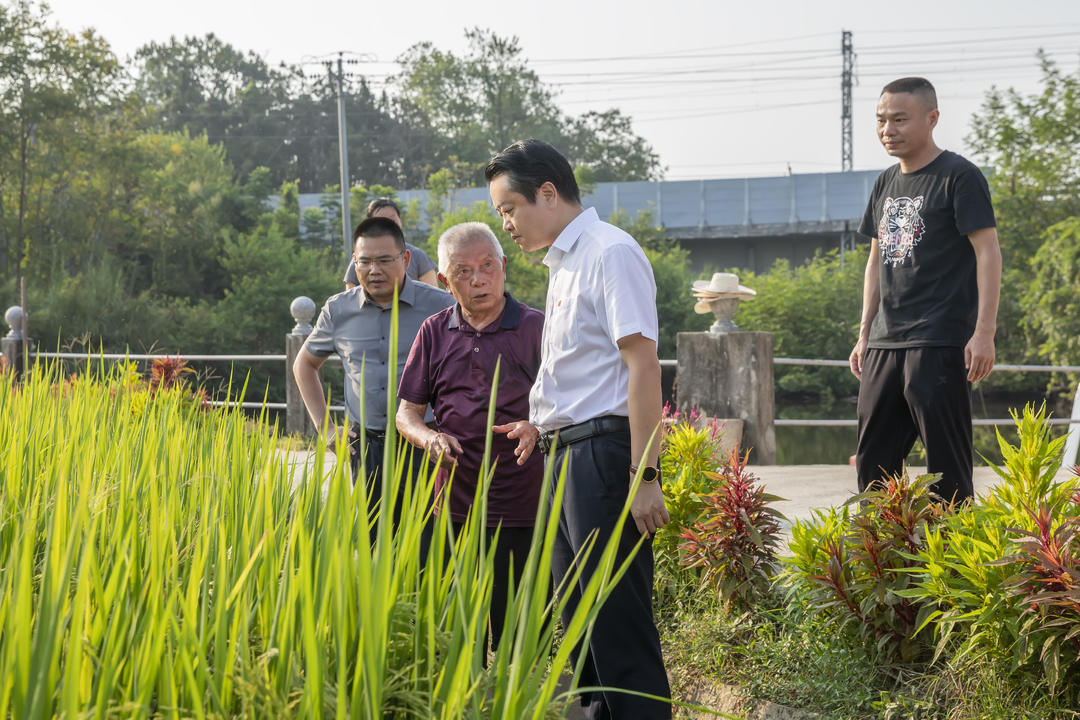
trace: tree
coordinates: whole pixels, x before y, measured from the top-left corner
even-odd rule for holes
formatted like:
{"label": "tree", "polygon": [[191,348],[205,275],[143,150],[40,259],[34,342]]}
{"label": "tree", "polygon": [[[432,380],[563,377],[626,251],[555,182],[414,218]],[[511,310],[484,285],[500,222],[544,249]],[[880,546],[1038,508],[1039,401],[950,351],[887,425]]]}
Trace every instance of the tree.
{"label": "tree", "polygon": [[397,117],[410,126],[430,126],[436,141],[430,170],[451,165],[451,158],[473,165],[471,184],[482,184],[482,168],[493,154],[517,140],[533,137],[550,142],[564,152],[572,164],[592,167],[600,180],[633,180],[660,177],[659,159],[644,139],[633,133],[629,119],[616,110],[599,113],[589,113],[576,120],[566,118],[556,104],[553,91],[546,86],[524,58],[518,39],[501,37],[488,30],[474,28],[466,31],[470,49],[461,57],[424,42],[413,46],[398,58],[403,70],[391,79]]}
{"label": "tree", "polygon": [[1007,268],[1024,268],[1040,246],[1046,229],[1065,218],[1080,214],[1080,71],[1072,75],[1064,74],[1040,51],[1043,90],[1027,97],[1012,89],[1002,91],[995,87],[988,93],[980,111],[973,116],[971,132],[966,139],[977,157],[990,171],[989,176]]}
{"label": "tree", "polygon": [[85,248],[88,227],[64,227],[72,209],[81,207],[85,194],[93,195],[101,189],[91,181],[95,163],[115,145],[114,124],[122,124],[123,95],[120,89],[121,68],[105,42],[90,30],[76,36],[50,24],[47,9],[23,0],[0,6],[0,275],[23,273],[37,279],[44,278],[64,257]]}
{"label": "tree", "polygon": [[[212,143],[222,143],[240,179],[258,167],[267,167],[275,184],[299,178],[305,192],[339,181],[337,89],[323,72],[308,78],[300,67],[282,64],[274,68],[253,51],[243,52],[209,34],[202,37],[171,38],[167,43],[149,43],[136,52],[137,91],[154,110],[156,126],[165,131],[188,131],[195,135],[205,132]],[[375,97],[364,80],[347,76],[344,86],[348,133],[350,178],[365,183],[416,181],[423,177],[408,173],[419,133],[404,132],[386,110],[387,99]]]}
{"label": "tree", "polygon": [[[1048,229],[1066,219],[1080,214],[1080,73],[1065,75],[1040,52],[1043,90],[1027,97],[1012,89],[989,91],[980,111],[972,119],[972,130],[967,140],[979,160],[990,169],[989,177],[1004,260],[1002,294],[998,322],[998,358],[1012,361],[1035,360],[1037,348],[1047,347],[1049,326],[1040,321],[1029,322],[1025,319],[1034,311],[1037,299],[1023,293],[1031,278],[1032,262],[1048,235]],[[995,373],[989,380],[996,385],[1014,388],[1037,386],[1039,378]]]}
{"label": "tree", "polygon": [[237,193],[222,145],[211,145],[206,136],[191,137],[185,133],[145,133],[133,140],[132,177],[126,193],[131,224],[125,238],[116,238],[112,252],[128,266],[128,281],[134,290],[152,289],[160,295],[192,298],[213,297],[220,294],[223,284],[219,269],[219,257],[223,230],[232,224],[223,211],[230,205],[225,199]]}
{"label": "tree", "polygon": [[636,180],[657,180],[661,178],[663,169],[660,165],[659,157],[642,137],[633,132],[630,118],[616,108],[603,112],[587,112],[569,123],[568,154],[576,168],[589,168],[592,172],[590,178],[592,182],[631,181]]}
{"label": "tree", "polygon": [[[1026,311],[1024,322],[1032,335],[1042,340],[1036,348],[1039,356],[1056,365],[1076,365],[1080,360],[1080,217],[1071,217],[1050,227],[1043,235],[1044,241],[1032,260],[1032,276],[1024,291],[1022,303]],[[1074,377],[1060,389],[1071,390],[1077,385]]]}
{"label": "tree", "polygon": [[287,119],[295,85],[300,81],[296,70],[284,66],[272,68],[254,52],[241,52],[212,34],[201,37],[172,38],[166,43],[150,43],[136,50],[136,88],[142,98],[154,111],[158,127],[165,131],[179,132],[186,130],[195,135],[205,133],[210,142],[222,144],[240,177],[244,177],[257,166],[276,166],[275,177],[282,174],[280,167],[289,163],[288,137],[281,129]]}

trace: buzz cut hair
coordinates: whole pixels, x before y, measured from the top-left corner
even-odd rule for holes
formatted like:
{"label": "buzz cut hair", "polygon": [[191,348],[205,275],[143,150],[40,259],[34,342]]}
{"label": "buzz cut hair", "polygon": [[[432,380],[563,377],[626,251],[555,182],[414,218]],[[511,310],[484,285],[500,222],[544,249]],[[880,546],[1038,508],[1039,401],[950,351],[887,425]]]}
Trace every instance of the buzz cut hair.
{"label": "buzz cut hair", "polygon": [[938,109],[938,103],[935,88],[927,79],[920,77],[905,77],[893,81],[885,85],[879,95],[906,93],[917,96],[926,112]]}
{"label": "buzz cut hair", "polygon": [[446,276],[449,270],[450,252],[453,245],[467,241],[488,241],[496,258],[500,261],[505,257],[502,247],[494,233],[488,225],[482,222],[466,222],[455,225],[448,229],[440,236],[437,245],[438,268],[440,273]]}

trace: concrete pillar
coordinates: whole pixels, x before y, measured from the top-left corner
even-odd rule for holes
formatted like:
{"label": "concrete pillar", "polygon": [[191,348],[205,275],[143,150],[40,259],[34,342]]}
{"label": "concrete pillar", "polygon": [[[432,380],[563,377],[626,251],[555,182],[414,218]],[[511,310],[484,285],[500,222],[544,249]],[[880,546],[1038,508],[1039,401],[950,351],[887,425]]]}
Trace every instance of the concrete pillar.
{"label": "concrete pillar", "polygon": [[311,323],[316,311],[315,302],[305,296],[300,296],[291,303],[290,310],[296,324],[290,333],[286,335],[286,433],[310,436],[315,435],[315,427],[306,410],[292,371],[293,364],[308,336],[313,330]]}
{"label": "concrete pillar", "polygon": [[677,334],[677,405],[684,410],[694,406],[705,414],[721,418],[735,418],[743,420],[742,448],[751,450],[751,463],[771,466],[776,463],[774,384],[772,334],[764,332],[732,332],[720,334],[697,332]]}

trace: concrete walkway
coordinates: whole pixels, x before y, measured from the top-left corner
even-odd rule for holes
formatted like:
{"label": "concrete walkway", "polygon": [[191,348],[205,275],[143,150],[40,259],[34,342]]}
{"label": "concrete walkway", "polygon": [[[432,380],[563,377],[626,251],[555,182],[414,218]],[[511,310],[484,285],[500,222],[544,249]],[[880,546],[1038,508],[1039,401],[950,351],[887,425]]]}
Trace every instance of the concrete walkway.
{"label": "concrete walkway", "polygon": [[[747,468],[761,480],[768,492],[786,499],[774,505],[790,520],[811,518],[811,509],[839,506],[857,492],[857,480],[854,466],[844,465],[753,466]],[[974,467],[973,482],[976,494],[981,493],[1000,480],[992,468],[984,466]],[[912,478],[926,472],[925,467],[910,467]],[[1070,477],[1069,471],[1059,471],[1057,477],[1059,481]]]}

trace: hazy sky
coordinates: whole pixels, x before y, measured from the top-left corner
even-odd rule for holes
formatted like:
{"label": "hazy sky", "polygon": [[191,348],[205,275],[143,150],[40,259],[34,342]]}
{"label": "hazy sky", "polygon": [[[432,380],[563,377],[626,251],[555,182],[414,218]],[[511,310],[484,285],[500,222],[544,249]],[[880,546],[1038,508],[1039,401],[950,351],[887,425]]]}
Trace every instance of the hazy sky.
{"label": "hazy sky", "polygon": [[1080,0],[944,0],[900,3],[722,0],[689,2],[556,0],[536,3],[478,0],[389,3],[266,0],[262,2],[192,0],[168,5],[137,0],[52,0],[55,21],[71,30],[94,27],[123,58],[148,41],[212,32],[240,49],[253,50],[274,62],[313,62],[340,51],[368,56],[358,68],[375,86],[396,67],[393,60],[412,44],[426,40],[455,53],[465,49],[464,28],[478,26],[518,37],[532,66],[557,90],[559,104],[567,114],[618,107],[634,119],[634,126],[658,151],[668,179],[723,177],[840,170],[840,118],[841,30],[851,30],[857,59],[854,95],[854,168],[882,168],[890,163],[874,137],[874,107],[881,85],[899,76],[921,74],[936,84],[942,114],[937,135],[938,145],[963,152],[970,118],[992,85],[1030,92],[1038,87],[1037,48],[1044,47],[1064,71],[1075,71],[1080,63]]}

